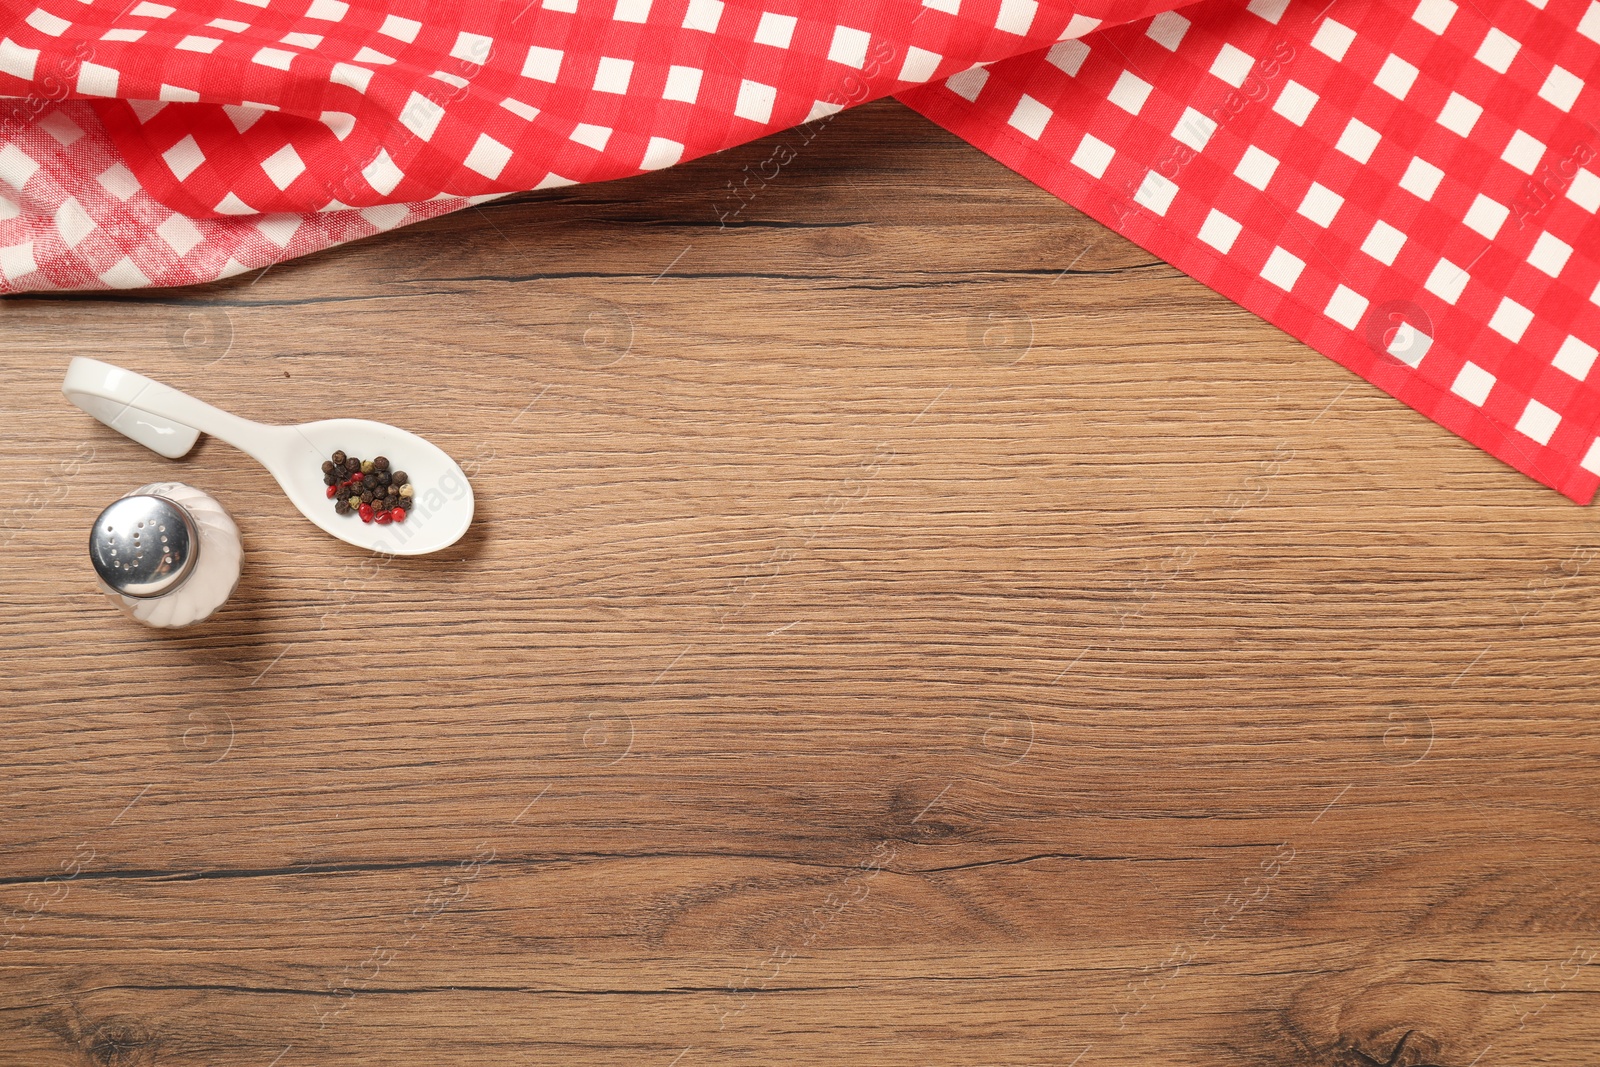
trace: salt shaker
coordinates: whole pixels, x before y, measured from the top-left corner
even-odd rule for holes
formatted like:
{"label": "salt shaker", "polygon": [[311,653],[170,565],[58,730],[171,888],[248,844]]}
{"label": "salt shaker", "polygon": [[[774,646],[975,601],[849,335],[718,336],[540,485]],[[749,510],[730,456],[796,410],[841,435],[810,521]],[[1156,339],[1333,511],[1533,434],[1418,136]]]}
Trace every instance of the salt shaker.
{"label": "salt shaker", "polygon": [[187,626],[207,618],[233,594],[241,572],[242,546],[238,527],[214,497],[180,482],[163,482],[146,485],[111,503],[96,519],[90,535],[90,554],[102,591],[127,614],[148,626],[173,628]]}

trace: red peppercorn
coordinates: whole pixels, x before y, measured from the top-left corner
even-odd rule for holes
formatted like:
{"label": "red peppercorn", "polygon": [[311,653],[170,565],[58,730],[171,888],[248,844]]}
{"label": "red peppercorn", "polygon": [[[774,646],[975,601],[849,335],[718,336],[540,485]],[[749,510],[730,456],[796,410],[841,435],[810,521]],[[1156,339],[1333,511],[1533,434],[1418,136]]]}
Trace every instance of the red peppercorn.
{"label": "red peppercorn", "polygon": [[392,520],[392,514],[390,510],[382,510],[375,513],[375,521],[380,524],[389,524]]}
{"label": "red peppercorn", "polygon": [[407,510],[401,507],[397,507],[390,510],[394,522],[403,522],[407,515]]}
{"label": "red peppercorn", "polygon": [[326,489],[326,497],[331,499],[335,496],[337,489],[334,485],[329,485]]}
{"label": "red peppercorn", "polygon": [[362,504],[359,509],[358,513],[362,521],[370,524],[373,520],[373,510],[370,504]]}
{"label": "red peppercorn", "polygon": [[351,483],[360,483],[363,479],[363,474],[359,471],[352,474],[350,479]]}

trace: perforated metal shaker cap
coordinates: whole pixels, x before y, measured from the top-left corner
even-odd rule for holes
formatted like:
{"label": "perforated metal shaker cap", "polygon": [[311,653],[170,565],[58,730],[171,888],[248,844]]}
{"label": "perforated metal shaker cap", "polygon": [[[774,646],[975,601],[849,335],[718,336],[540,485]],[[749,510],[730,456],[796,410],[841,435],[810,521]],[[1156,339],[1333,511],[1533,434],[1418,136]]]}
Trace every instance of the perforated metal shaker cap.
{"label": "perforated metal shaker cap", "polygon": [[201,548],[195,520],[185,508],[166,497],[148,494],[135,494],[119,498],[99,514],[90,533],[90,555],[98,576],[115,591],[136,598],[158,597],[176,590],[190,576]]}

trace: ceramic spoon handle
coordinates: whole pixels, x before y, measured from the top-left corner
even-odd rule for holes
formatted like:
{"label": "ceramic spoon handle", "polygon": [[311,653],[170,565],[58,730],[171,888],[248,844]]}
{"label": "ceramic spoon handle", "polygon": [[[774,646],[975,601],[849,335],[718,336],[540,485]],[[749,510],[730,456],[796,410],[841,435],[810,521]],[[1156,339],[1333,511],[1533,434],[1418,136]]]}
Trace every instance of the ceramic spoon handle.
{"label": "ceramic spoon handle", "polygon": [[294,431],[287,428],[256,423],[233,415],[168,386],[114,365],[78,356],[72,360],[61,390],[69,400],[102,422],[167,458],[180,458],[192,447],[200,432],[208,433],[270,465]]}

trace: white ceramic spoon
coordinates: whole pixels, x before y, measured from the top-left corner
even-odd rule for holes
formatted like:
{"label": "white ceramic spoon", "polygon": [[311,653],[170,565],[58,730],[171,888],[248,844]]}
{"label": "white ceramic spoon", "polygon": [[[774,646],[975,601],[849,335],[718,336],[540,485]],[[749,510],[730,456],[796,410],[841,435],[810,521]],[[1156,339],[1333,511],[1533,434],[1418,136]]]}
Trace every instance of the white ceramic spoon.
{"label": "white ceramic spoon", "polygon": [[[175,389],[111,364],[78,356],[71,361],[62,389],[68,399],[103,423],[169,459],[186,455],[202,431],[234,446],[264,465],[305,518],[336,538],[364,548],[395,555],[420,555],[438,551],[458,541],[470,526],[476,503],[465,472],[443,450],[414,434],[376,421],[342,418],[285,426],[256,423],[230,414]],[[357,515],[337,515],[322,480],[321,463],[340,448],[366,459],[383,455],[415,485],[413,505],[403,523],[363,523]]]}

